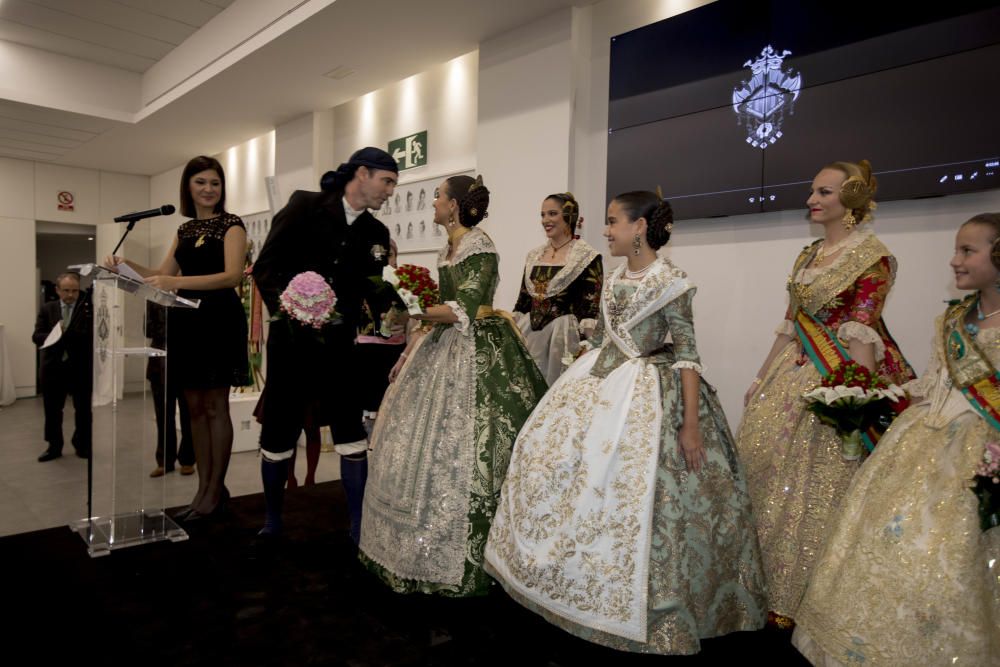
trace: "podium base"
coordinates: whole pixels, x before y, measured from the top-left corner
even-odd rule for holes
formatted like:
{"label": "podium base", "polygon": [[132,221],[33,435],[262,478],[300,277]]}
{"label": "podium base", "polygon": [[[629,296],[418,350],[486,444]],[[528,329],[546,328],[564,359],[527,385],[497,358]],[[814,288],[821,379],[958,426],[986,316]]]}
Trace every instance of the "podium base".
{"label": "podium base", "polygon": [[112,517],[104,517],[84,518],[69,524],[69,528],[80,536],[87,545],[88,553],[92,558],[107,555],[113,550],[167,540],[174,542],[188,540],[188,534],[162,510],[141,510],[136,512],[116,515]]}

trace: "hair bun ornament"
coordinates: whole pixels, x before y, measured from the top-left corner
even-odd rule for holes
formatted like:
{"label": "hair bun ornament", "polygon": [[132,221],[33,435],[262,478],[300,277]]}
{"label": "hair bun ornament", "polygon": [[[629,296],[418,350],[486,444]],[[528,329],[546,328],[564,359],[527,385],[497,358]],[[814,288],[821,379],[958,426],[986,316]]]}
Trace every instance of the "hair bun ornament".
{"label": "hair bun ornament", "polygon": [[877,179],[873,176],[871,164],[868,160],[863,159],[857,163],[863,177],[851,176],[841,186],[840,200],[845,207],[852,210],[864,209],[869,208],[877,189]]}
{"label": "hair bun ornament", "polygon": [[[657,185],[655,190],[658,200],[659,200],[654,214],[659,217],[660,212],[669,209],[669,203],[664,198],[661,186]],[[665,228],[668,233],[673,231],[673,221],[671,220],[665,224]]]}
{"label": "hair bun ornament", "polygon": [[[469,187],[469,193],[484,185],[482,176],[480,173],[476,178],[474,183]],[[475,215],[475,213],[472,214]]]}

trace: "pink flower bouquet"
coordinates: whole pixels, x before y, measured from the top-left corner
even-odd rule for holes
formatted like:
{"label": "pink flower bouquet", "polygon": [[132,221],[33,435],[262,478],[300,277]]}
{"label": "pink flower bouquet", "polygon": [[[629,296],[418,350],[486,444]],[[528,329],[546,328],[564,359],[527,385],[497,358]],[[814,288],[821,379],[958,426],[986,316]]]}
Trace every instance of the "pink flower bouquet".
{"label": "pink flower bouquet", "polygon": [[335,307],[337,300],[335,292],[321,275],[312,271],[306,271],[295,276],[280,296],[280,306],[282,311],[292,319],[308,326],[318,329],[338,317]]}

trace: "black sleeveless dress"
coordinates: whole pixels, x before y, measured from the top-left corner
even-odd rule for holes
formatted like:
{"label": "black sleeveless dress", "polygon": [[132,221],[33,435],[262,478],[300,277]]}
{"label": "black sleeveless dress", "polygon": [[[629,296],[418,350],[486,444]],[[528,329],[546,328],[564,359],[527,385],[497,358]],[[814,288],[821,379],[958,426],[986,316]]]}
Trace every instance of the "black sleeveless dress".
{"label": "black sleeveless dress", "polygon": [[[168,369],[182,389],[201,389],[248,385],[250,379],[247,347],[248,325],[242,302],[234,288],[212,290],[178,290],[178,295],[190,299],[199,299],[201,303],[198,309],[171,308],[168,323]],[[239,217],[226,212],[210,219],[189,221],[178,227],[178,241],[174,255],[183,276],[205,275],[224,272],[225,268],[224,237],[231,226],[245,227]]]}

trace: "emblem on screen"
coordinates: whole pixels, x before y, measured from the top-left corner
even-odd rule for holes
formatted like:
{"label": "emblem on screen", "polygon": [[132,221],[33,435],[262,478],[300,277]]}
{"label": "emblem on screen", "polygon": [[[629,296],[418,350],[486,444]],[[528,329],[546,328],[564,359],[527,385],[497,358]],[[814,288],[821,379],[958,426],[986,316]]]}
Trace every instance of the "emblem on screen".
{"label": "emblem on screen", "polygon": [[742,65],[751,69],[753,76],[749,81],[744,81],[733,90],[732,104],[740,125],[745,123],[747,131],[746,142],[753,147],[765,149],[783,136],[782,127],[786,110],[791,114],[794,110],[794,102],[798,98],[802,83],[801,74],[788,67],[782,68],[784,59],[792,53],[784,49],[780,54],[768,44],[756,60],[748,60]]}

